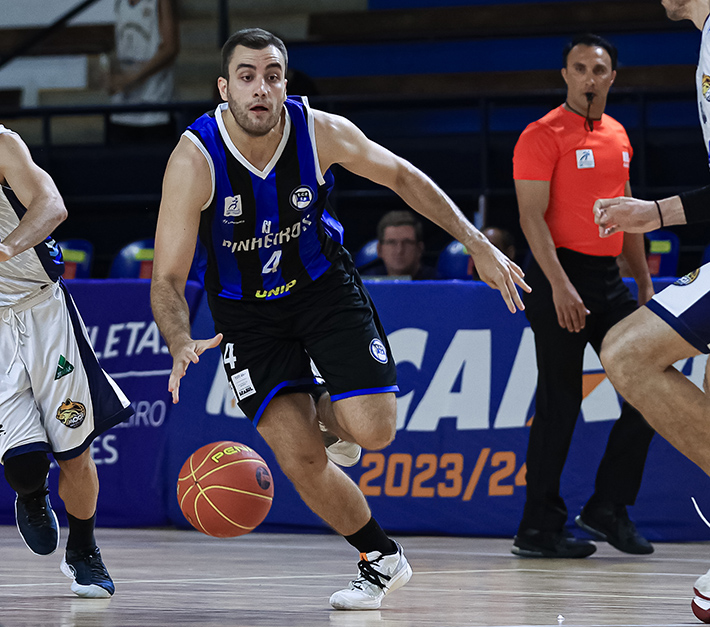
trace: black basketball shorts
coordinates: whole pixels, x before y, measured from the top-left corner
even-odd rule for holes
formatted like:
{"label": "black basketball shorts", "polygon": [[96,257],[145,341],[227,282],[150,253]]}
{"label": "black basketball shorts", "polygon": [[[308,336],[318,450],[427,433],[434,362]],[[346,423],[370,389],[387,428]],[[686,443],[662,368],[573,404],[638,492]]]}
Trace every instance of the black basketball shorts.
{"label": "black basketball shorts", "polygon": [[285,297],[265,302],[236,301],[210,295],[209,302],[217,332],[224,334],[221,350],[227,376],[240,408],[256,425],[271,399],[278,394],[297,392],[310,392],[324,382],[333,402],[353,396],[398,391],[396,383],[396,368],[387,339],[370,296],[356,273],[351,273],[337,264],[317,280],[298,291]]}

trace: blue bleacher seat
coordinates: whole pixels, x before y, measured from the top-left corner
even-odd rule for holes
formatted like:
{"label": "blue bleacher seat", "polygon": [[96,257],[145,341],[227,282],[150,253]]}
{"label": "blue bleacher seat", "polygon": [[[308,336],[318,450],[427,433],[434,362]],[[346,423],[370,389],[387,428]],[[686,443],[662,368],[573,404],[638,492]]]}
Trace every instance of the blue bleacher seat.
{"label": "blue bleacher seat", "polygon": [[146,239],[133,242],[121,249],[114,259],[111,266],[109,274],[109,278],[151,278],[152,272],[154,252],[154,239]]}
{"label": "blue bleacher seat", "polygon": [[377,249],[378,239],[373,239],[365,244],[356,254],[354,261],[356,268],[361,268],[367,264],[372,262],[378,258]]}
{"label": "blue bleacher seat", "polygon": [[672,277],[677,276],[680,247],[679,237],[675,233],[664,230],[658,230],[645,234],[650,241],[648,256],[647,257],[650,275],[653,277],[670,276]]}
{"label": "blue bleacher seat", "polygon": [[453,241],[441,252],[438,259],[437,268],[438,275],[440,279],[454,279],[471,280],[472,276],[469,269],[469,263],[470,257],[465,248],[459,241]]}
{"label": "blue bleacher seat", "polygon": [[90,241],[83,239],[69,239],[57,243],[61,249],[65,267],[63,279],[88,278],[91,276],[94,254],[94,249],[93,245]]}

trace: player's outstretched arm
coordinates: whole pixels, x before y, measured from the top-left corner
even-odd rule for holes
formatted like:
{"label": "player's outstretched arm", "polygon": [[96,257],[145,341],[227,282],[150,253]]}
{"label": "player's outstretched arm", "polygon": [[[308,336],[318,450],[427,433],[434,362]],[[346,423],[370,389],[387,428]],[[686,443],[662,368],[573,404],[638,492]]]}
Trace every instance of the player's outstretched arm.
{"label": "player's outstretched arm", "polygon": [[401,197],[410,207],[442,228],[463,244],[473,257],[480,276],[489,286],[498,289],[511,312],[524,307],[516,286],[530,292],[529,286],[525,283],[522,270],[489,242],[487,238],[470,223],[455,204],[429,177],[405,160],[367,138],[356,126],[344,118],[314,110],[316,135],[320,165],[323,170],[337,163],[354,173],[391,189]]}
{"label": "player's outstretched arm", "polygon": [[151,305],[155,320],[173,358],[173,364],[168,387],[174,403],[179,402],[179,392],[180,380],[185,374],[190,363],[197,363],[202,352],[218,345],[222,338],[221,333],[208,340],[194,340],[190,334],[189,310],[184,294],[185,286],[194,254],[201,211],[212,196],[212,185],[209,167],[203,155],[190,140],[183,137],[171,156],[166,170],[156,232],[154,261],[151,288]]}
{"label": "player's outstretched arm", "polygon": [[679,195],[657,201],[647,201],[629,197],[620,197],[609,199],[600,199],[595,202],[593,208],[595,223],[599,226],[599,237],[607,237],[620,231],[631,233],[645,233],[666,226],[685,224],[686,220],[683,204]]}
{"label": "player's outstretched arm", "polygon": [[16,133],[1,133],[0,138],[0,181],[11,188],[19,200],[27,210],[17,227],[0,242],[0,261],[5,261],[45,240],[60,223],[66,219],[67,213],[64,203],[54,182],[48,174],[35,164],[26,145]]}

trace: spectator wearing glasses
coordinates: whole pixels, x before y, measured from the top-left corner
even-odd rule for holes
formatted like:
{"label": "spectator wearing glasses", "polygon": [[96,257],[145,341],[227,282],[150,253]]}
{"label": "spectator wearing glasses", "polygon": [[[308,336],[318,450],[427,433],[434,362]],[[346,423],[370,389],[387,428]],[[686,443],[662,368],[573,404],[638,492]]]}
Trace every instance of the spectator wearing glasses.
{"label": "spectator wearing glasses", "polygon": [[378,243],[377,247],[378,259],[362,267],[359,271],[362,276],[408,276],[415,280],[433,280],[437,278],[436,269],[422,263],[422,257],[425,249],[422,224],[412,212],[405,210],[395,210],[387,213],[380,220],[377,227],[377,235]]}

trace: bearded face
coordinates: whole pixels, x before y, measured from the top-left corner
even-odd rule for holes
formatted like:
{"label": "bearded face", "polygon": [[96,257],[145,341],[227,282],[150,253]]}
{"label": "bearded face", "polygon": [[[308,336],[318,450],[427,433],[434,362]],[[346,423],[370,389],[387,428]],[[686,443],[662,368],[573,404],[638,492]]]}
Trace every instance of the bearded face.
{"label": "bearded face", "polygon": [[229,109],[238,125],[249,136],[260,137],[269,133],[279,122],[286,96],[285,63],[280,51],[272,45],[258,51],[238,45],[234,51],[229,64],[229,80],[220,79],[219,87],[222,97],[227,101]]}

